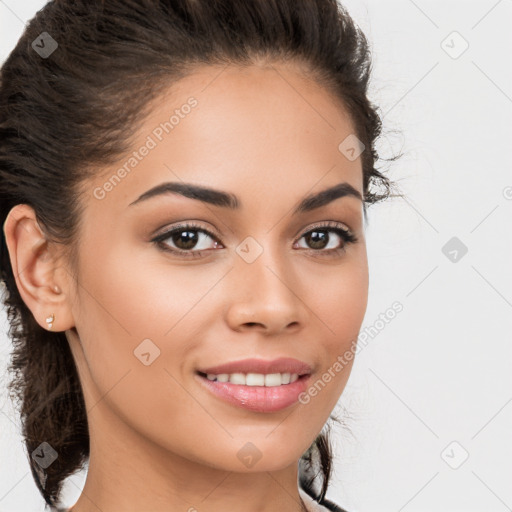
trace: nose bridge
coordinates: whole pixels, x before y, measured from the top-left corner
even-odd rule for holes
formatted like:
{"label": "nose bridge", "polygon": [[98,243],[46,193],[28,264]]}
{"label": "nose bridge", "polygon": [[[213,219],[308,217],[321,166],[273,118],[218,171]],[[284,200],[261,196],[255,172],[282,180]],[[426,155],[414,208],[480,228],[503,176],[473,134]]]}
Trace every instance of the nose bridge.
{"label": "nose bridge", "polygon": [[268,242],[253,256],[255,260],[245,259],[245,256],[259,249],[250,246],[251,242],[249,241],[238,247],[240,249],[236,252],[243,252],[249,245],[249,252],[240,255],[234,269],[244,275],[244,281],[248,282],[254,293],[262,293],[268,297],[277,293],[277,296],[281,296],[286,288],[285,284],[289,279],[291,273],[290,268],[283,263],[284,257],[276,248],[272,248]]}
{"label": "nose bridge", "polygon": [[279,246],[271,236],[266,236],[265,240],[248,237],[236,248],[237,256],[232,274],[232,278],[237,289],[232,296],[229,318],[234,327],[239,326],[244,323],[259,324],[270,330],[279,330],[291,324],[302,323],[304,314],[303,305],[295,290],[293,268],[286,260],[287,256],[284,248]]}

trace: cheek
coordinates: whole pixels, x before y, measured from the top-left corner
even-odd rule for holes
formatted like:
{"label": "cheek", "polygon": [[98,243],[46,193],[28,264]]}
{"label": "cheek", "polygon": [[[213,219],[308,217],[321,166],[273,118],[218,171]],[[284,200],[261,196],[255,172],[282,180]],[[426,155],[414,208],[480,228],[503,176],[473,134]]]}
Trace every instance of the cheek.
{"label": "cheek", "polygon": [[[133,251],[116,250],[105,245],[98,248],[93,257],[83,263],[80,270],[79,305],[77,327],[81,337],[89,370],[96,386],[103,392],[110,388],[121,376],[130,370],[132,380],[139,374],[152,378],[148,368],[152,368],[167,350],[173,331],[165,335],[186,313],[186,307],[189,301],[185,295],[188,288],[179,282],[179,275],[170,275],[167,282],[162,282],[162,273],[157,277],[153,266],[134,257]],[[179,355],[180,343],[173,343],[173,348]],[[149,358],[151,365],[145,365]],[[174,286],[167,286],[172,281]],[[149,352],[149,356],[141,355]]]}
{"label": "cheek", "polygon": [[305,291],[306,303],[317,315],[312,317],[312,321],[318,320],[326,347],[330,353],[343,349],[348,344],[357,338],[366,310],[368,298],[368,284],[369,280],[366,253],[364,249],[353,253],[350,258],[341,264],[330,269],[323,268],[315,272],[305,272],[309,277],[303,284]]}
{"label": "cheek", "polygon": [[191,273],[179,268],[166,271],[146,263],[138,266],[132,257],[123,261],[113,253],[109,254],[101,254],[101,274],[94,268],[82,268],[80,281],[87,284],[87,290],[80,288],[80,320],[77,324],[84,350],[85,370],[81,376],[85,393],[89,398],[88,408],[97,403],[91,413],[97,422],[111,422],[108,431],[120,429],[126,425],[178,453],[188,456],[192,439],[198,461],[204,451],[208,452],[208,441],[202,446],[205,428],[218,435],[219,425],[209,416],[188,391],[189,382],[184,379],[183,368],[190,350],[190,340],[194,338],[195,322],[201,314],[201,307],[194,307],[219,278],[211,275],[207,282],[191,286]]}
{"label": "cheek", "polygon": [[324,270],[316,276],[310,275],[306,284],[307,291],[307,304],[316,314],[310,318],[317,324],[315,329],[321,341],[318,353],[322,363],[322,368],[312,381],[305,399],[309,407],[317,409],[326,417],[335,405],[346,385],[352,368],[359,334],[366,311],[368,296],[368,268],[364,251],[328,273]]}
{"label": "cheek", "polygon": [[86,283],[86,287],[79,287],[79,310],[77,325],[82,340],[91,389],[97,388],[100,397],[115,385],[116,392],[109,393],[120,407],[127,410],[136,406],[144,408],[128,421],[154,417],[176,408],[187,408],[186,394],[178,383],[183,381],[189,354],[207,330],[212,318],[205,315],[212,309],[212,299],[209,292],[226,270],[169,265],[161,256],[157,258],[147,252],[141,256],[133,252],[109,249],[96,252],[94,261],[102,261],[102,265],[84,264],[80,271],[80,283]]}
{"label": "cheek", "polygon": [[126,343],[133,349],[137,340],[141,341],[146,338],[162,339],[166,344],[178,329],[182,338],[192,317],[202,308],[201,300],[222,276],[222,271],[212,267],[208,268],[171,264],[153,248],[148,248],[138,252],[129,247],[123,250],[111,248],[94,259],[102,262],[101,266],[90,265],[82,270],[81,281],[87,284],[87,290],[80,298],[92,317],[87,321],[97,323],[97,329],[114,339],[124,338]]}

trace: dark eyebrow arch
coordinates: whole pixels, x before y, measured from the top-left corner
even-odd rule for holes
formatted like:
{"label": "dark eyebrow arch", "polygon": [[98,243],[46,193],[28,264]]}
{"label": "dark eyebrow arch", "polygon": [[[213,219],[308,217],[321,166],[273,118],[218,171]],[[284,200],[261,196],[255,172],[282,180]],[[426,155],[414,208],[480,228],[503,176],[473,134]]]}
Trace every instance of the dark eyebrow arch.
{"label": "dark eyebrow arch", "polygon": [[[165,182],[150,189],[144,193],[128,206],[134,205],[153,197],[170,193],[176,193],[188,198],[195,199],[215,206],[228,208],[233,210],[241,208],[241,203],[237,197],[233,194],[189,183]],[[363,201],[361,194],[353,186],[346,182],[343,182],[318,193],[312,194],[303,199],[295,209],[293,213],[296,214],[308,212],[326,205],[331,202],[339,198],[346,196],[351,196]]]}

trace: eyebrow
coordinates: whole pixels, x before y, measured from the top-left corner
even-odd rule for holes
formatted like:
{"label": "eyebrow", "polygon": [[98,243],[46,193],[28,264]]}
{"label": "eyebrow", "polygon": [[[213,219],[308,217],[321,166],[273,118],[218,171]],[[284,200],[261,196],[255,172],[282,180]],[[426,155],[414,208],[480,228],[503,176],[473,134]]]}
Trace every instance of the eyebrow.
{"label": "eyebrow", "polygon": [[[140,203],[154,197],[171,193],[175,193],[191,199],[195,199],[214,206],[227,208],[233,210],[241,208],[241,203],[235,194],[230,193],[193,184],[180,182],[165,182],[154,187],[145,192],[128,206],[130,206]],[[305,197],[295,209],[293,213],[296,214],[308,212],[326,205],[339,198],[347,196],[354,197],[363,202],[361,194],[353,186],[346,182],[342,182],[334,186],[314,194]]]}

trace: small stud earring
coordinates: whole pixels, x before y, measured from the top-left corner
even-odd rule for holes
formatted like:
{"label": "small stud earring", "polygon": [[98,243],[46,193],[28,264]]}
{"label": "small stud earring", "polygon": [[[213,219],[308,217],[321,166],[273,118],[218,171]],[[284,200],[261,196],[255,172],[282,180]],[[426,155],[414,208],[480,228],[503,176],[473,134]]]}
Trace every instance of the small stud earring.
{"label": "small stud earring", "polygon": [[56,315],[52,314],[46,318],[46,321],[48,329],[51,330],[55,316]]}

